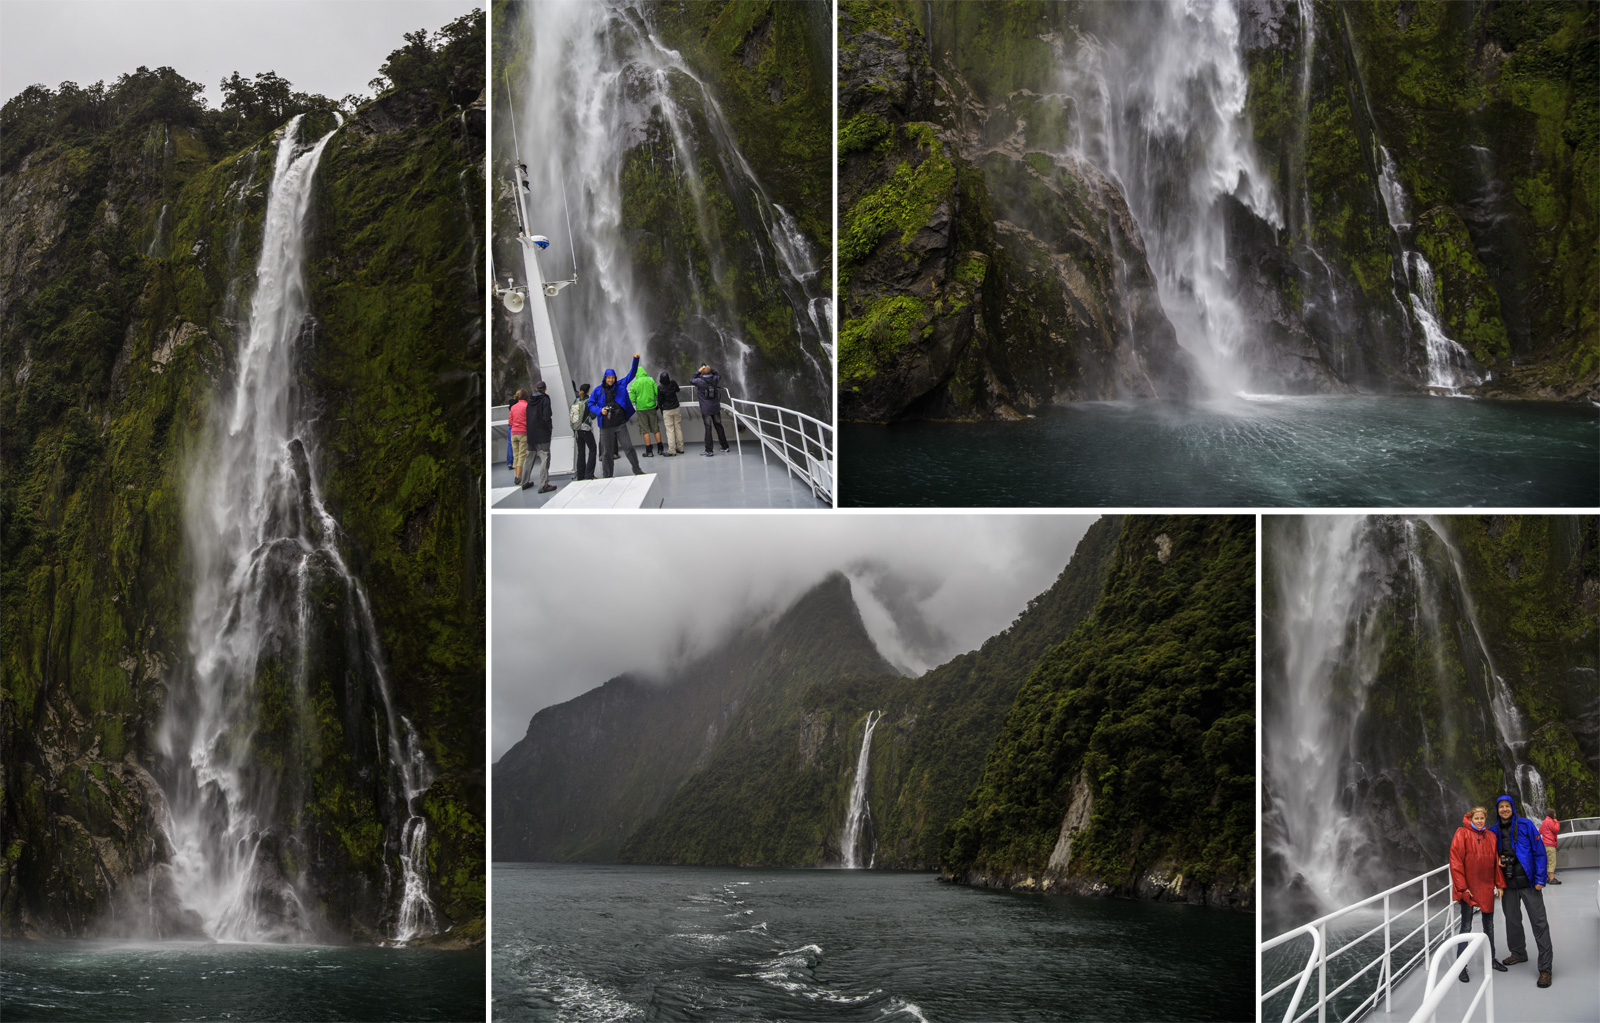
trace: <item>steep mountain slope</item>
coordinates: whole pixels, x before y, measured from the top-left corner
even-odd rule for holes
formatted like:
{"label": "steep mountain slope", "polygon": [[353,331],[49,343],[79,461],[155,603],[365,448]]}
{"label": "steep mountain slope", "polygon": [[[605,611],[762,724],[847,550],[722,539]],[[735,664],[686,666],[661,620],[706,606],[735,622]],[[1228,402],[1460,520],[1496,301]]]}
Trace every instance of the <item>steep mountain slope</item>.
{"label": "steep mountain slope", "polygon": [[[5,847],[0,862],[0,923],[7,933],[86,934],[97,930],[172,857],[161,831],[163,760],[156,739],[170,690],[189,657],[190,566],[183,546],[185,491],[214,398],[231,380],[249,305],[280,113],[204,111],[191,84],[167,68],[126,76],[110,90],[31,90],[6,105],[0,219],[0,349],[7,371],[0,383],[0,505],[4,533],[3,763]],[[482,19],[466,19],[390,57],[391,90],[357,110],[329,142],[313,196],[309,328],[301,338],[301,397],[323,413],[318,476],[369,591],[399,709],[416,723],[436,778],[426,797],[430,891],[446,925],[469,937],[482,918],[482,504],[472,456],[480,441],[481,300],[472,269],[481,261]],[[283,869],[313,877],[337,936],[377,933],[394,852],[382,840],[385,809],[362,758],[374,733],[345,670],[349,652],[334,606],[309,642],[314,679],[303,702],[266,666],[255,688],[261,728],[244,737],[264,760],[296,759],[303,815],[296,823],[315,852]],[[186,930],[190,923],[165,903],[151,910],[159,934]],[[307,130],[330,131],[335,119],[321,106],[306,116]]]}
{"label": "steep mountain slope", "polygon": [[962,814],[946,831],[941,863],[947,877],[967,883],[1032,890],[1119,892],[1221,905],[1252,903],[1254,878],[1254,523],[1249,517],[1140,517],[1127,518],[1104,590],[1091,616],[1043,661],[1022,686]]}
{"label": "steep mountain slope", "polygon": [[[634,829],[665,805],[687,778],[725,759],[728,747],[740,747],[748,730],[793,710],[800,694],[813,684],[845,674],[878,674],[892,670],[874,648],[851,599],[848,579],[835,572],[769,624],[751,623],[718,649],[653,683],[623,675],[569,702],[540,711],[529,723],[528,733],[495,764],[494,856],[499,860],[612,860]],[[784,804],[775,792],[768,806]]]}

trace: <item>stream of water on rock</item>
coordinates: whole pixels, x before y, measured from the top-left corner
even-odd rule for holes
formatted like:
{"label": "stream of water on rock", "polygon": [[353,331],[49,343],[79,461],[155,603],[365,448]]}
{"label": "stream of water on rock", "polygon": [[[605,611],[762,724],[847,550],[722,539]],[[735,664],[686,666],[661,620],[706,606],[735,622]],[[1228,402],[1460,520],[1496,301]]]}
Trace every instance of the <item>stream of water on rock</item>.
{"label": "stream of water on rock", "polygon": [[686,1020],[926,1021],[1225,1020],[1253,1018],[1254,916],[1245,913],[1188,906],[1069,896],[1024,895],[943,884],[932,874],[874,871],[737,869],[569,864],[503,863],[494,867],[493,1017],[506,1020],[543,1019],[571,1021]]}
{"label": "stream of water on rock", "polygon": [[864,828],[867,832],[868,862],[864,865],[870,868],[875,858],[875,846],[871,832],[871,814],[867,796],[869,782],[871,749],[874,729],[881,717],[881,712],[873,710],[866,719],[841,840],[842,866],[847,869],[859,869],[863,866],[859,848]]}
{"label": "stream of water on rock", "polygon": [[[790,212],[776,203],[742,152],[715,94],[678,53],[656,38],[643,7],[624,1],[553,0],[525,6],[523,18],[528,58],[512,75],[518,139],[528,168],[530,229],[554,239],[544,261],[549,277],[567,276],[574,247],[580,280],[549,306],[559,339],[579,380],[595,380],[603,367],[624,365],[634,351],[644,352],[646,370],[672,369],[681,381],[701,362],[711,363],[737,395],[826,416],[832,405],[832,290],[819,273],[819,259]],[[795,357],[780,368],[746,335],[737,295],[740,280],[781,295],[791,314],[785,329]],[[679,206],[677,230],[706,256],[703,264],[686,256],[686,242],[629,228],[652,201]],[[666,302],[665,319],[651,320],[651,295]],[[657,269],[640,274],[637,259],[652,254]],[[728,202],[738,237],[728,237]]]}
{"label": "stream of water on rock", "polygon": [[[169,765],[163,828],[171,851],[170,890],[184,909],[198,916],[204,936],[226,942],[309,942],[330,936],[305,869],[317,856],[307,845],[303,817],[312,793],[305,761],[314,754],[308,675],[313,654],[308,644],[326,610],[312,598],[323,583],[344,591],[344,645],[354,684],[371,703],[378,776],[387,800],[383,823],[387,938],[404,943],[436,930],[426,873],[427,824],[420,805],[432,777],[414,728],[395,706],[367,595],[341,551],[341,529],[322,501],[316,470],[315,411],[299,389],[296,349],[309,344],[316,328],[308,306],[305,254],[313,182],[320,158],[337,128],[307,145],[299,139],[301,115],[285,126],[277,146],[248,321],[228,393],[218,402],[205,448],[192,469],[186,503],[185,542],[194,566],[194,595],[188,631],[190,661],[172,685],[157,742]],[[263,750],[256,742],[266,699],[288,704],[287,750]]]}

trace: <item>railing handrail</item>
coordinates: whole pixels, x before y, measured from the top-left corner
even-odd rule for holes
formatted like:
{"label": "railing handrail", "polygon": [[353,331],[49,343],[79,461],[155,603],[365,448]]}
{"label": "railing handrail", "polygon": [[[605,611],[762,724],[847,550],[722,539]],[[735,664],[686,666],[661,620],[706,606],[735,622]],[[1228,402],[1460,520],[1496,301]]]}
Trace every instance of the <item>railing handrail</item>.
{"label": "railing handrail", "polygon": [[[1262,945],[1262,952],[1303,934],[1309,934],[1312,940],[1312,946],[1305,966],[1299,974],[1299,982],[1283,1017],[1283,1023],[1290,1023],[1299,1004],[1314,968],[1317,964],[1322,947],[1322,937],[1320,929],[1311,924],[1307,924],[1287,932]],[[1292,976],[1261,996],[1261,1002],[1279,993],[1296,979]]]}
{"label": "railing handrail", "polygon": [[1438,975],[1439,968],[1447,960],[1445,955],[1435,956],[1429,967],[1428,980],[1423,1001],[1408,1023],[1433,1023],[1439,1005],[1451,990],[1450,979],[1458,966],[1464,968],[1474,952],[1482,952],[1482,976],[1476,993],[1462,1016],[1463,1023],[1470,1018],[1480,1002],[1487,998],[1486,1023],[1493,1023],[1493,968],[1488,935],[1482,932],[1472,932],[1455,937],[1458,946],[1457,953],[1442,976]]}

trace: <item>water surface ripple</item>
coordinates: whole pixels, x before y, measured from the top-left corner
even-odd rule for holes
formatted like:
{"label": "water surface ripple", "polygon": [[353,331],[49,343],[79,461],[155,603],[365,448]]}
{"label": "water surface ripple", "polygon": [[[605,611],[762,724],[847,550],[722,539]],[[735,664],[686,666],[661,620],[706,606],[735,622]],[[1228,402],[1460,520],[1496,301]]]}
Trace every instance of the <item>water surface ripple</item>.
{"label": "water surface ripple", "polygon": [[855,506],[1419,507],[1587,507],[1600,503],[1600,409],[1587,405],[1413,397],[1258,397],[1186,404],[1159,402],[1086,402],[1061,407],[1042,417],[1020,422],[966,423],[840,424],[841,505]]}
{"label": "water surface ripple", "polygon": [[1253,916],[1230,911],[1062,896],[1028,896],[945,885],[927,873],[501,863],[494,867],[493,1015],[496,1020],[743,1020],[873,1021],[1245,1019],[1253,1015]]}

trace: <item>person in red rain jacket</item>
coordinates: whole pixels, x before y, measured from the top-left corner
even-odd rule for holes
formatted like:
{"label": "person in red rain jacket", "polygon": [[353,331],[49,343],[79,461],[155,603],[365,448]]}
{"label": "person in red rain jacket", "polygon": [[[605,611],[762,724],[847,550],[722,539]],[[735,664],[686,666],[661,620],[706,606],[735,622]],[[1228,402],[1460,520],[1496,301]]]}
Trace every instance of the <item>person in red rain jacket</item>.
{"label": "person in red rain jacket", "polygon": [[1547,808],[1547,812],[1545,817],[1538,827],[1542,841],[1546,848],[1547,870],[1547,884],[1554,885],[1562,883],[1556,877],[1556,861],[1557,839],[1560,829],[1560,821],[1556,818],[1553,808]]}
{"label": "person in red rain jacket", "polygon": [[[1495,904],[1505,886],[1505,878],[1499,863],[1495,834],[1486,830],[1487,809],[1478,805],[1464,815],[1462,824],[1453,837],[1450,848],[1449,863],[1453,900],[1460,903],[1461,909],[1459,933],[1468,933],[1471,928],[1473,909],[1482,913],[1483,929],[1489,938],[1492,966],[1497,971],[1505,973],[1506,969],[1494,954],[1493,916]],[[1470,979],[1468,971],[1464,966],[1459,979],[1465,983]],[[1457,942],[1458,953],[1464,943]]]}

